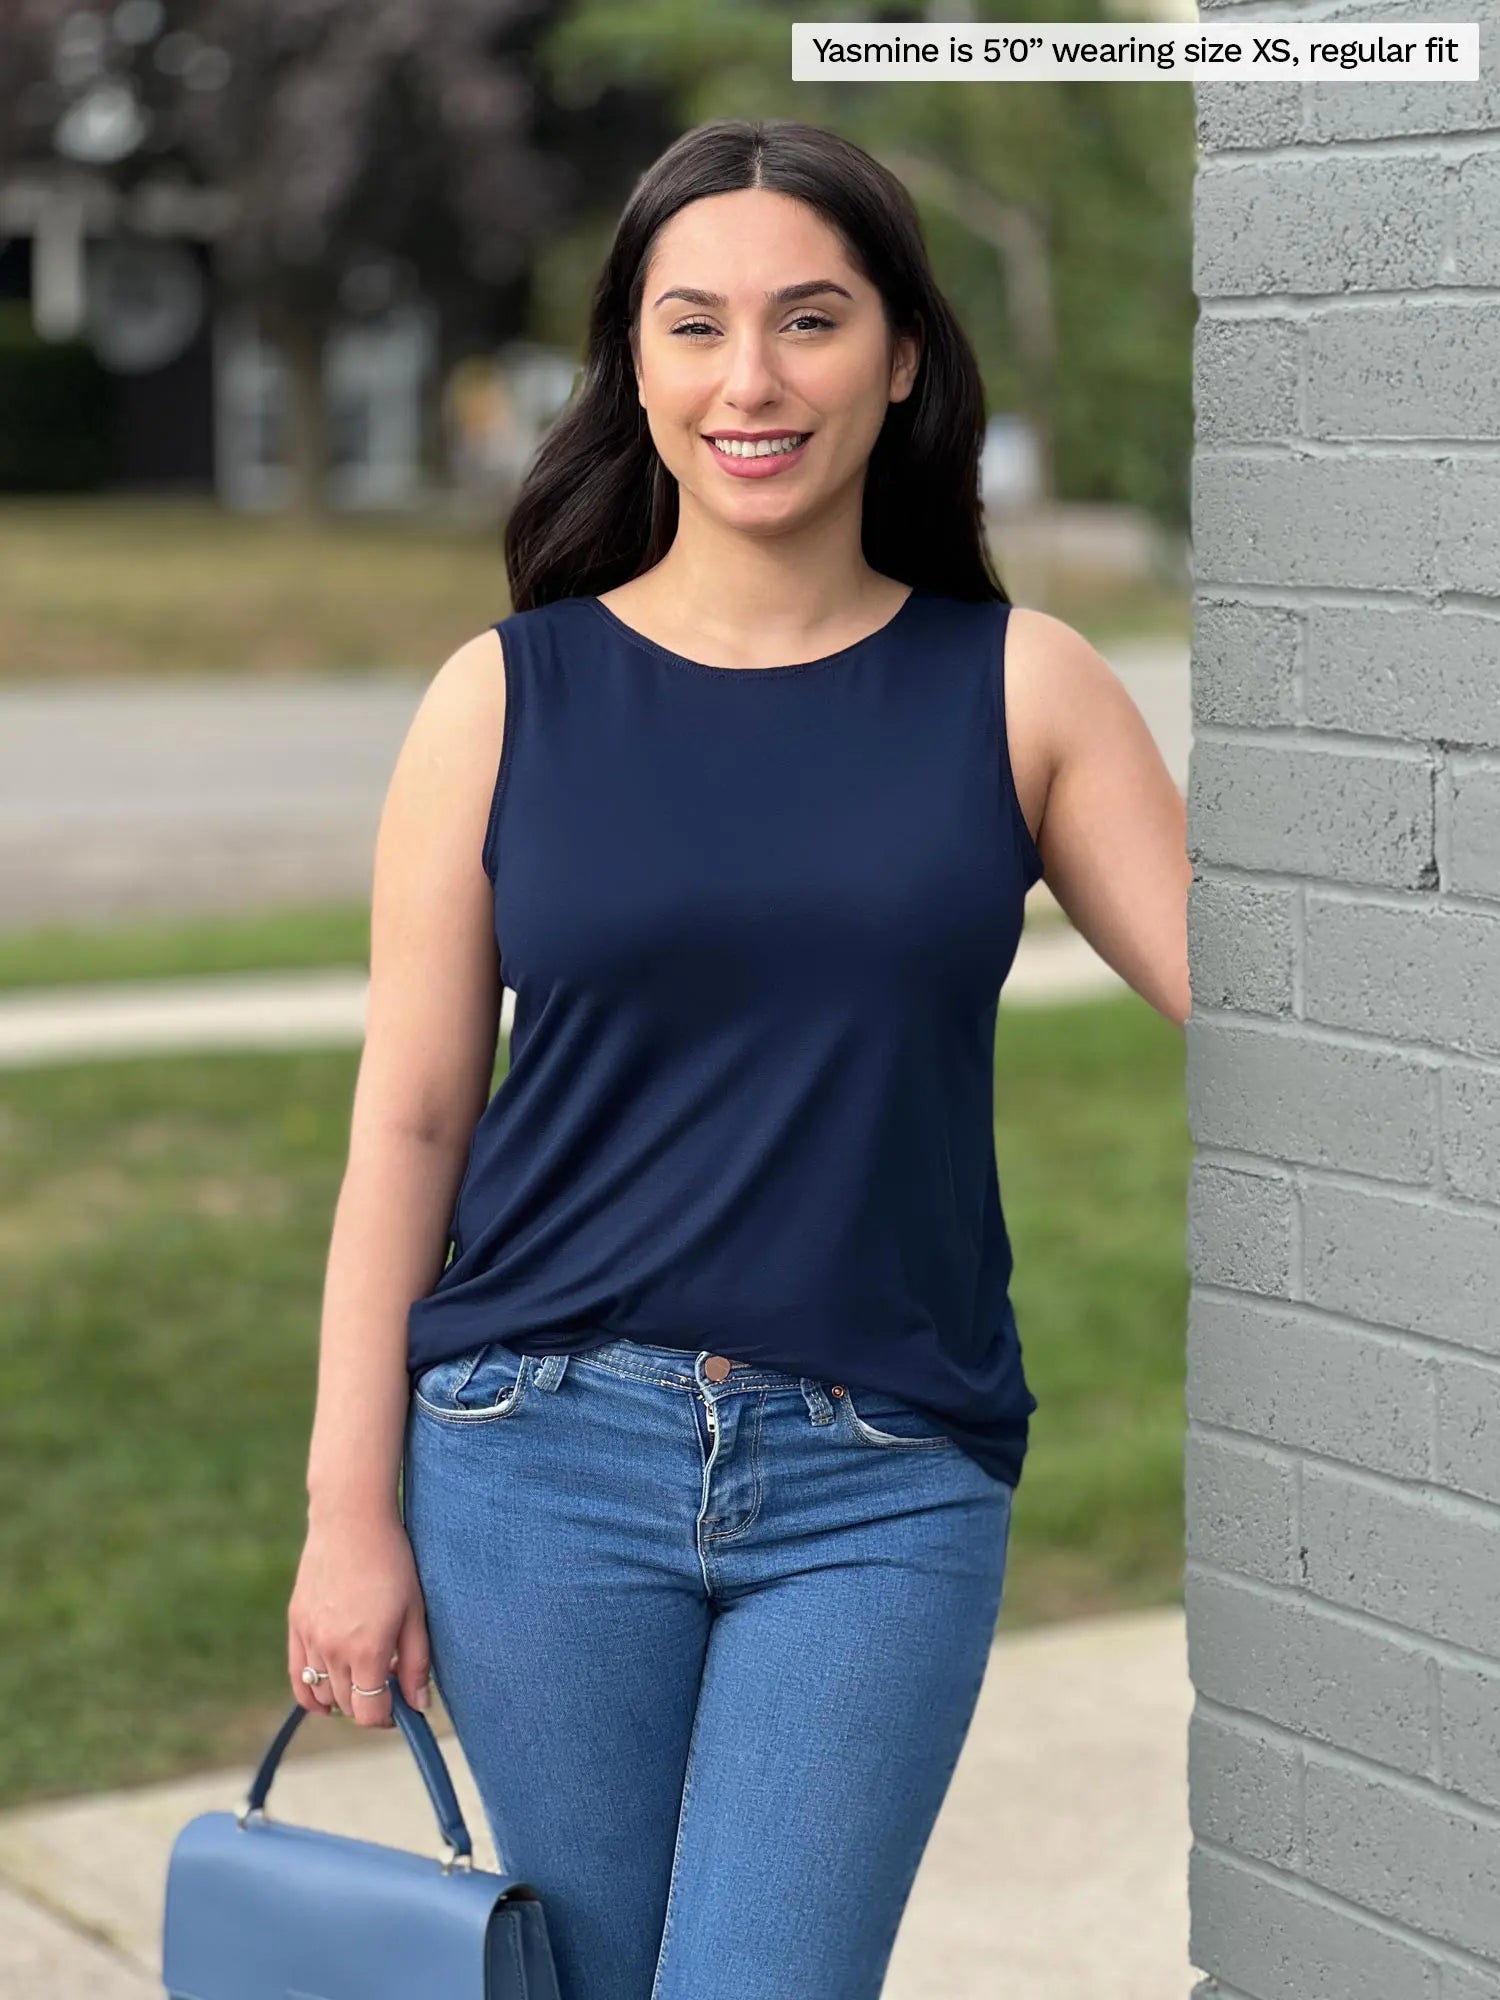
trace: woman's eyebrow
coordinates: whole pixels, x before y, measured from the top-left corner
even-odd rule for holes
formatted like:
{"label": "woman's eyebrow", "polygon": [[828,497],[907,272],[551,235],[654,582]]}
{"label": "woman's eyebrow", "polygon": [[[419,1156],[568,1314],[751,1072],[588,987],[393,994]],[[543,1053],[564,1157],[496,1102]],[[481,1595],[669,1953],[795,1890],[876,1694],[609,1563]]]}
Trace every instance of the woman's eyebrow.
{"label": "woman's eyebrow", "polygon": [[[782,305],[825,293],[835,293],[852,302],[852,294],[843,286],[832,280],[810,280],[769,291],[764,296],[767,304]],[[721,308],[729,303],[725,296],[695,287],[675,287],[661,294],[653,303],[653,308],[670,299],[678,299],[705,308]]]}

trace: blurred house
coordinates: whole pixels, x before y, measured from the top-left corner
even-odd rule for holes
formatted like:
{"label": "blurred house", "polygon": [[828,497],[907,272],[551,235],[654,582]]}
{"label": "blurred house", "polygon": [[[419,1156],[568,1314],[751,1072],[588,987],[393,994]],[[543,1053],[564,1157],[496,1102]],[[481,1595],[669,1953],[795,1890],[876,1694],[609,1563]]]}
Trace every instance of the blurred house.
{"label": "blurred house", "polygon": [[[165,186],[134,202],[126,225],[117,192],[104,178],[61,166],[15,173],[0,183],[0,301],[28,304],[35,341],[74,349],[77,375],[82,381],[89,367],[107,379],[106,393],[89,397],[89,409],[108,411],[108,438],[96,440],[92,463],[111,485],[213,487],[214,380],[212,318],[208,307],[210,246],[217,227],[216,196],[184,186]],[[0,368],[43,374],[13,330],[20,316],[13,311]]]}
{"label": "blurred house", "polygon": [[456,482],[470,493],[509,508],[548,426],[568,401],[580,372],[571,353],[527,341],[512,341],[492,355],[471,357],[453,369],[445,386],[444,415],[448,431],[449,459]]}
{"label": "blurred house", "polygon": [[989,416],[980,457],[980,495],[987,511],[996,514],[1029,508],[1041,498],[1042,486],[1040,459],[1034,425],[1020,412],[1003,412]]}
{"label": "blurred house", "polygon": [[[262,335],[253,312],[218,300],[213,280],[214,241],[228,220],[225,195],[174,180],[146,182],[125,197],[105,177],[61,163],[0,179],[0,309],[9,301],[11,326],[25,305],[33,341],[73,351],[78,368],[95,370],[102,379],[87,408],[106,412],[106,437],[94,439],[92,484],[116,489],[202,491],[235,508],[275,507],[291,485],[285,441],[291,407],[284,358]],[[434,316],[420,300],[358,313],[334,328],[325,356],[324,384],[331,458],[328,498],[333,506],[400,506],[421,496],[421,436],[423,387],[436,355]],[[0,373],[28,365],[13,330],[0,344]]]}

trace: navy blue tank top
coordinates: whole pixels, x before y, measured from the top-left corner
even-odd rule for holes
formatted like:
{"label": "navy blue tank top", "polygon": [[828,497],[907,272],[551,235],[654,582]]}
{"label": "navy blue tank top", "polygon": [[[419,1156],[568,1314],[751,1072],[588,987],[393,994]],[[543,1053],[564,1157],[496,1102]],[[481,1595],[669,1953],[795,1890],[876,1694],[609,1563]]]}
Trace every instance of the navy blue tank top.
{"label": "navy blue tank top", "polygon": [[1005,730],[1004,665],[1009,606],[915,591],[877,632],[813,662],[737,670],[691,661],[635,632],[595,597],[570,597],[501,620],[506,717],[483,852],[504,982],[515,994],[509,1070],[477,1123],[451,1223],[451,1256],[434,1289],[409,1309],[409,1371],[493,1339],[530,1354],[576,1352],[624,1337],[891,1393],[921,1407],[998,1480],[1018,1484],[1034,1402],[1023,1373],[994,1148],[993,1067],[998,997],[1021,936],[1024,894],[1042,868],[1016,795]]}

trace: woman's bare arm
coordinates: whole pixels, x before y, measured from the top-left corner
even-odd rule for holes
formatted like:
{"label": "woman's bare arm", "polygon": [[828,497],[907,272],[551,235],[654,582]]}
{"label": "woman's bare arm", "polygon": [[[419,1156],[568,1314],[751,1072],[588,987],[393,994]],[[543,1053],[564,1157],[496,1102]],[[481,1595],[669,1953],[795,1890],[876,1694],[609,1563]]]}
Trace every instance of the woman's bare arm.
{"label": "woman's bare arm", "polygon": [[1050,774],[1037,840],[1049,888],[1076,927],[1105,961],[1166,1018],[1184,1027],[1190,1012],[1186,910],[1193,869],[1186,848],[1186,807],[1146,721],[1120,678],[1088,640],[1064,622],[1038,610],[1016,607],[1009,620],[1007,672],[1018,714],[1017,741],[1045,741]]}
{"label": "woman's bare arm", "polygon": [[425,693],[394,767],[376,840],[371,911],[371,971],[365,1039],[353,1101],[348,1155],[333,1222],[324,1286],[315,1413],[307,1469],[309,1517],[350,1513],[398,1519],[397,1481],[408,1398],[406,1331],[409,1304],[430,1289],[444,1266],[449,1218],[476,1121],[487,1101],[495,1057],[502,987],[493,924],[492,890],[480,861],[504,724],[504,671],[499,637],[492,629],[463,644],[440,668]]}

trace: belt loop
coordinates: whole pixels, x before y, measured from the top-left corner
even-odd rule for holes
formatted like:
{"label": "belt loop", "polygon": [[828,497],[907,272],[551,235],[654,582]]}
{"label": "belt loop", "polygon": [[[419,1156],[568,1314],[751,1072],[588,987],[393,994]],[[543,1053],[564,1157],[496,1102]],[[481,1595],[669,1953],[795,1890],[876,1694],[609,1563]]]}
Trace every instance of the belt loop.
{"label": "belt loop", "polygon": [[813,1423],[821,1425],[832,1423],[836,1415],[831,1401],[818,1378],[803,1376],[799,1382]]}
{"label": "belt loop", "polygon": [[550,1391],[557,1389],[565,1375],[571,1356],[566,1353],[555,1353],[540,1358],[533,1376],[534,1383],[541,1388]]}

